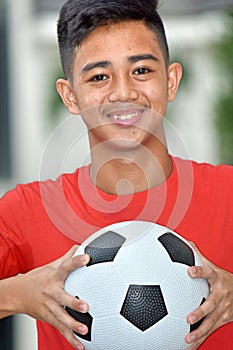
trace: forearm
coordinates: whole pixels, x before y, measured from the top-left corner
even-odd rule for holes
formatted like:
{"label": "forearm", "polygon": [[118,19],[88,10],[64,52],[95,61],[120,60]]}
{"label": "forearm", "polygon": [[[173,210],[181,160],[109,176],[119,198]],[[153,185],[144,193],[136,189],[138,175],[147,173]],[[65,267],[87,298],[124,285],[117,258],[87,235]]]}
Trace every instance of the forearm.
{"label": "forearm", "polygon": [[66,293],[63,287],[68,274],[75,269],[86,265],[89,261],[89,255],[73,256],[78,246],[74,246],[63,256],[47,265],[38,268],[16,277],[0,280],[0,319],[15,314],[21,313],[29,315],[35,319],[47,322],[60,331],[70,344],[75,348],[84,348],[79,341],[74,335],[72,331],[85,335],[88,331],[87,326],[75,320],[65,311],[64,306],[71,308],[79,312],[85,313],[88,312],[88,304],[84,301],[78,299]]}
{"label": "forearm", "polygon": [[15,314],[20,313],[20,308],[19,306],[20,304],[18,296],[19,296],[20,283],[21,277],[19,276],[15,276],[17,277],[13,277],[2,280],[0,280],[0,318],[2,318]]}

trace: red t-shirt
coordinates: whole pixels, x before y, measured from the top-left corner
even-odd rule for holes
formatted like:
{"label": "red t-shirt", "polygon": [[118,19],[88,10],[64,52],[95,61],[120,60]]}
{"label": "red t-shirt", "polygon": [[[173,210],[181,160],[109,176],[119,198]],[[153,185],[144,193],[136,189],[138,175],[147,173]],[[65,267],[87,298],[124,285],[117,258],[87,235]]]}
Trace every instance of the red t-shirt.
{"label": "red t-shirt", "polygon": [[[72,246],[76,243],[80,243],[92,233],[104,226],[117,222],[129,220],[139,220],[152,221],[170,228],[189,240],[195,242],[203,254],[210,260],[220,267],[233,273],[233,241],[232,237],[233,219],[233,197],[231,193],[233,181],[233,168],[223,165],[214,167],[208,164],[199,164],[173,157],[173,172],[166,182],[159,186],[148,191],[137,193],[133,195],[119,196],[106,194],[95,187],[92,183],[89,176],[89,167],[83,167],[71,174],[62,175],[55,181],[36,182],[31,184],[17,186],[15,190],[8,192],[0,201],[0,278],[5,278],[23,273],[52,261],[63,255]],[[46,323],[38,321],[39,345],[39,350],[71,350],[72,348],[58,331]],[[203,350],[232,350],[233,322],[213,333],[199,349]]]}

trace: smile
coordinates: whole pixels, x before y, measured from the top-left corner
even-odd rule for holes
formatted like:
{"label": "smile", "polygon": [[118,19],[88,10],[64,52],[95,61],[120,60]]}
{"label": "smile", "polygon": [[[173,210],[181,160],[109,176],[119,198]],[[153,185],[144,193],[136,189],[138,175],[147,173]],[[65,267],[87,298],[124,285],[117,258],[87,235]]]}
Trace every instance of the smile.
{"label": "smile", "polygon": [[144,110],[134,110],[130,109],[132,110],[122,110],[114,111],[110,113],[107,114],[107,117],[114,123],[124,126],[132,126],[138,123],[141,118],[143,114]]}
{"label": "smile", "polygon": [[118,120],[119,120],[123,121],[132,119],[139,116],[140,114],[141,116],[141,112],[132,112],[134,113],[124,114],[115,114],[111,115],[111,114],[107,116],[111,119]]}

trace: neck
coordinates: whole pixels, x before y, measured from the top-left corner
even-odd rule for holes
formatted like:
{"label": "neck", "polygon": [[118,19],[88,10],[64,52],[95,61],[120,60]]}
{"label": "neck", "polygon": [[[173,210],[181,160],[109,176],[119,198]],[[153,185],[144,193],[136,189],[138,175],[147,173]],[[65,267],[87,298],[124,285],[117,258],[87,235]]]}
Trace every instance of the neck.
{"label": "neck", "polygon": [[156,149],[156,154],[146,148],[139,150],[122,154],[113,154],[111,149],[111,159],[109,152],[98,152],[98,157],[92,154],[91,177],[93,183],[104,192],[112,194],[125,195],[144,191],[162,184],[170,175],[172,171],[172,163],[166,147],[161,143]]}

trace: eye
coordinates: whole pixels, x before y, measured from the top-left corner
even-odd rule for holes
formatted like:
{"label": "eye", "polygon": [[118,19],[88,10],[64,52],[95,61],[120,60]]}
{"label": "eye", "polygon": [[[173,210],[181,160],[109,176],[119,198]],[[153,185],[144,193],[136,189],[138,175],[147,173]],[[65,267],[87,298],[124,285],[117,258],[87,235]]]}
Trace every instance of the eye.
{"label": "eye", "polygon": [[134,71],[135,76],[136,75],[142,75],[150,73],[152,71],[148,68],[142,67],[139,68]]}
{"label": "eye", "polygon": [[96,75],[89,80],[92,82],[99,82],[107,80],[108,78],[106,75],[102,74],[98,74]]}

